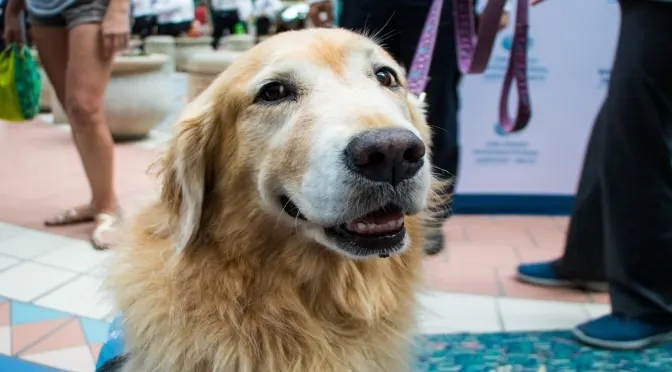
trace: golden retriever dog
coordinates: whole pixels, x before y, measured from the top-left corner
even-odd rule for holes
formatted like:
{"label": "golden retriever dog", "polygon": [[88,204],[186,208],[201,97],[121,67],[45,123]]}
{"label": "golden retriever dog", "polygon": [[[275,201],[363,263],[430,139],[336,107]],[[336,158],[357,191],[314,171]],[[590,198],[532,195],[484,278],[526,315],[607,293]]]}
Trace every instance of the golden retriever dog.
{"label": "golden retriever dog", "polygon": [[128,358],[126,372],[409,372],[416,306],[415,295],[421,282],[423,247],[433,180],[429,158],[430,133],[420,101],[407,92],[403,69],[380,46],[365,36],[338,29],[312,29],[280,34],[257,45],[224,71],[205,92],[188,105],[177,125],[176,134],[158,163],[162,189],[160,199],[135,216],[111,263],[106,286],[123,317]]}

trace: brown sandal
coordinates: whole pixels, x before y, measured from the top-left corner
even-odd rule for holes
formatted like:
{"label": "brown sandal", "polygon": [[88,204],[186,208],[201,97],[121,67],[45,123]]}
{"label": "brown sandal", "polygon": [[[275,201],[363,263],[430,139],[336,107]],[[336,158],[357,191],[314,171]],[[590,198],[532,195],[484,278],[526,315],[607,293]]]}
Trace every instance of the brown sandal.
{"label": "brown sandal", "polygon": [[50,219],[44,221],[44,225],[49,227],[56,226],[63,226],[90,222],[94,221],[95,217],[95,212],[93,211],[93,207],[89,205],[89,206],[76,207],[65,211],[58,215]]}

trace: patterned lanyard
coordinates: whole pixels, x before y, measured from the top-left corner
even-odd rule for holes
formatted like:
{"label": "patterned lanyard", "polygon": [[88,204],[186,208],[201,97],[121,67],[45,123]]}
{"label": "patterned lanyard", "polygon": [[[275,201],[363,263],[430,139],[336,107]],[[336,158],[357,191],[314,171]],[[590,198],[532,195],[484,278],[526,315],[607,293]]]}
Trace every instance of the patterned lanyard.
{"label": "patterned lanyard", "polygon": [[[510,58],[500,98],[499,113],[500,124],[507,133],[521,130],[528,124],[531,114],[527,74],[528,0],[517,0],[516,22]],[[503,13],[506,0],[489,0],[482,15],[477,38],[475,31],[474,13],[472,0],[454,0],[455,33],[457,48],[458,64],[463,74],[473,74],[482,73],[487,66],[498,30],[500,18]],[[436,40],[444,0],[433,0],[411,66],[408,78],[409,91],[423,99]],[[511,119],[508,112],[508,102],[510,90],[515,79],[519,98],[517,114],[515,120]]]}

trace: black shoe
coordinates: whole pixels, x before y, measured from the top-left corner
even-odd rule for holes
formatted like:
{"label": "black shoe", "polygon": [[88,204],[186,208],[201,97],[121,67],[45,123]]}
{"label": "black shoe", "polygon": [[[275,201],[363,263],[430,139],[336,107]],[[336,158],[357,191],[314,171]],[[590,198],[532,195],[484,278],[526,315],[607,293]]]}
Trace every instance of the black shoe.
{"label": "black shoe", "polygon": [[439,229],[431,233],[427,238],[426,244],[424,248],[425,253],[429,256],[433,256],[439,254],[444,250],[445,246],[445,239],[443,231]]}

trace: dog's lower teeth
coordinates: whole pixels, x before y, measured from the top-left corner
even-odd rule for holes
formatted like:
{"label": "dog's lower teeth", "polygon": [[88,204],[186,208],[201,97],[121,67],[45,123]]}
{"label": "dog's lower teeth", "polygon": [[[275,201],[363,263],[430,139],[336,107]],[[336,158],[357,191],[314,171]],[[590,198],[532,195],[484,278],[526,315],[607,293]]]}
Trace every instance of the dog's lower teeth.
{"label": "dog's lower teeth", "polygon": [[358,222],[357,223],[353,222],[347,224],[346,229],[357,233],[368,234],[382,233],[394,231],[398,230],[402,227],[403,223],[403,218],[394,221],[390,221],[383,224],[368,223]]}

